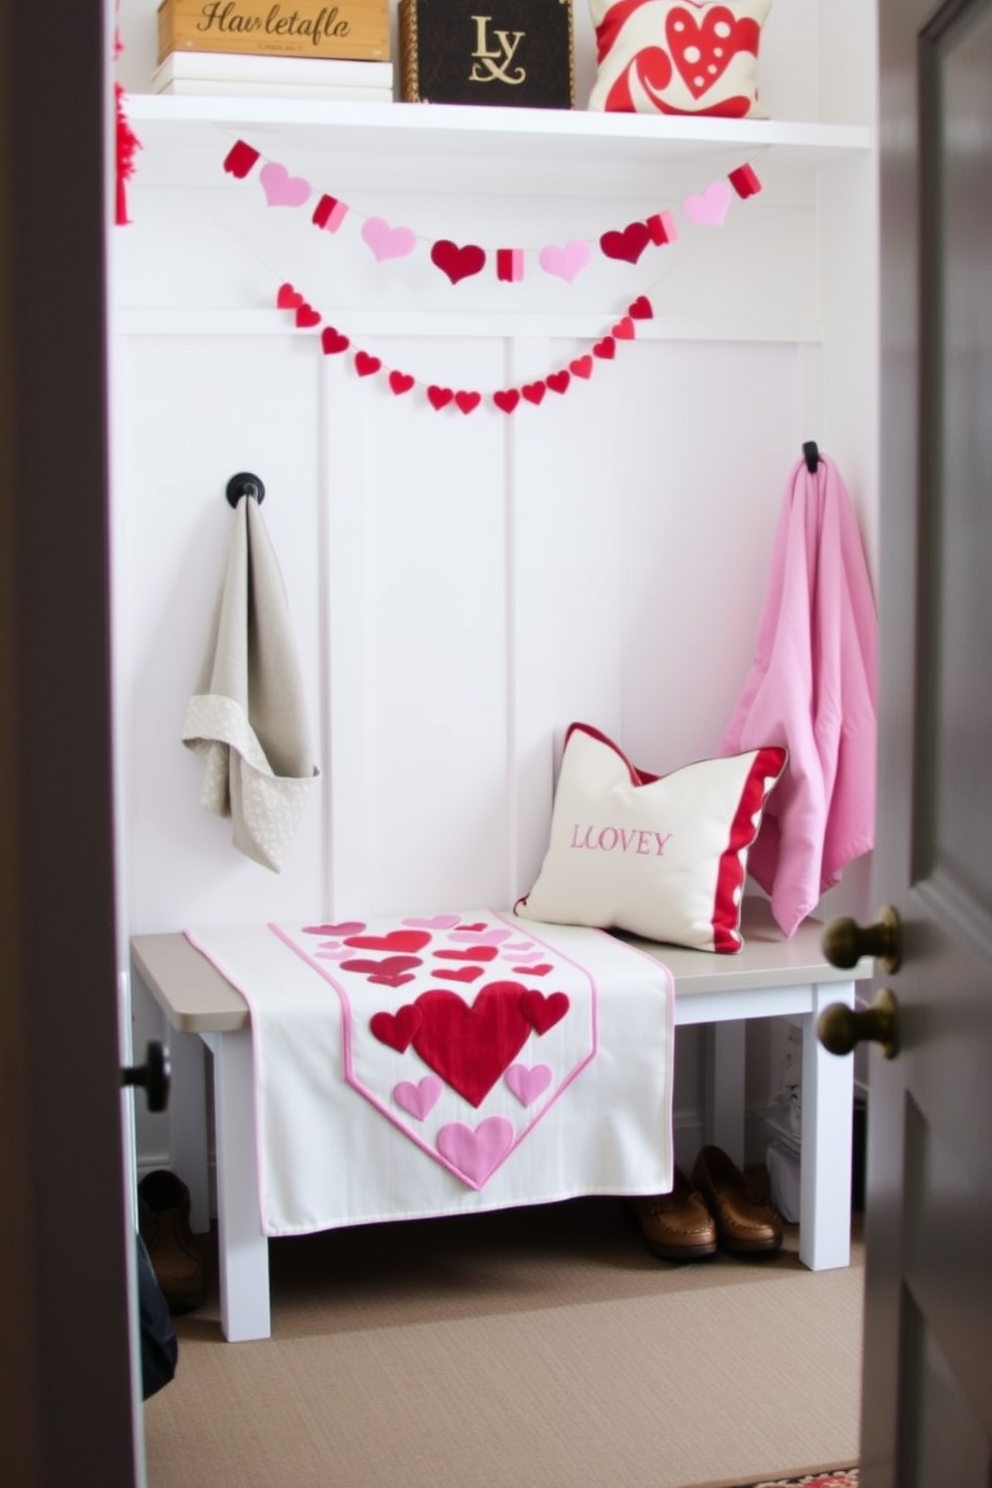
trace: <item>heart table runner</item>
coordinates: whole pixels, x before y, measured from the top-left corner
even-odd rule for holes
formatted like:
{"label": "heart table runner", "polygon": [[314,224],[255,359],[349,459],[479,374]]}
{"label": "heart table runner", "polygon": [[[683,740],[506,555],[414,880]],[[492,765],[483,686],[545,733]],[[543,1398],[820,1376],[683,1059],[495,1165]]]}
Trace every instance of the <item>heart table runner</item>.
{"label": "heart table runner", "polygon": [[660,1193],[672,1187],[672,976],[661,963],[599,930],[523,921],[487,910],[429,916],[185,931],[190,941],[245,998],[251,1014],[262,1228],[267,1235],[297,1234],[349,1224],[536,1203],[582,1195]]}

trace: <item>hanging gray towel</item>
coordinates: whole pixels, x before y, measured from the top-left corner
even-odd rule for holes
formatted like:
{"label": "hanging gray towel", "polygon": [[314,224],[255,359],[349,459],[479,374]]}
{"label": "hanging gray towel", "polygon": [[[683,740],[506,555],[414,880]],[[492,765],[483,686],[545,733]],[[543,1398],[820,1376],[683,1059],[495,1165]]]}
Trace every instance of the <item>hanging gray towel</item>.
{"label": "hanging gray towel", "polygon": [[235,510],[227,565],[196,687],[188,706],[182,741],[205,761],[201,805],[233,820],[233,846],[255,861],[280,872],[319,770],[314,763],[300,673],[284,585],[275,553],[256,500],[244,495]]}

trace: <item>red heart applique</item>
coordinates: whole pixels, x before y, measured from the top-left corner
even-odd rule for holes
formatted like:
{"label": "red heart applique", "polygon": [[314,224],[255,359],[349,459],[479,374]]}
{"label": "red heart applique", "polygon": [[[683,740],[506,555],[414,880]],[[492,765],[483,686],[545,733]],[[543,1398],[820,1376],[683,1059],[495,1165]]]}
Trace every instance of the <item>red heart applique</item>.
{"label": "red heart applique", "polygon": [[618,339],[625,340],[630,340],[635,338],[636,332],[632,318],[628,316],[612,326],[611,331],[612,335]]}
{"label": "red heart applique", "polygon": [[520,1051],[533,1026],[520,1004],[525,990],[516,982],[496,982],[483,987],[471,1007],[455,992],[434,990],[421,994],[414,1003],[421,1016],[421,1022],[413,1037],[413,1045],[419,1055],[444,1081],[477,1108]]}
{"label": "red heart applique", "polygon": [[546,384],[544,380],[538,380],[536,382],[524,385],[521,390],[524,398],[531,403],[538,406],[542,401],[546,392]]}
{"label": "red heart applique", "polygon": [[380,961],[359,958],[340,962],[340,970],[367,975],[370,982],[379,984],[396,986],[401,985],[413,979],[409,973],[422,964],[421,958],[414,956],[395,955],[387,957]]}
{"label": "red heart applique", "polygon": [[355,368],[360,377],[372,376],[381,368],[382,364],[380,359],[360,349],[355,355]]}
{"label": "red heart applique", "polygon": [[546,379],[547,385],[551,390],[558,394],[564,394],[570,384],[571,376],[569,372],[565,370],[559,370],[548,375]]}
{"label": "red heart applique", "polygon": [[737,19],[727,6],[713,6],[708,9],[701,23],[686,7],[674,6],[666,17],[666,39],[677,69],[694,99],[698,99],[716,84],[736,55],[745,51],[757,56],[760,35],[760,29],[756,21],[748,17]]}
{"label": "red heart applique", "polygon": [[483,945],[481,946],[472,946],[461,949],[447,949],[439,950],[435,953],[438,958],[464,961],[487,962],[492,961],[498,954],[498,947],[494,946]]}
{"label": "red heart applique", "polygon": [[430,256],[433,263],[447,275],[453,284],[463,279],[479,273],[485,265],[486,255],[483,249],[475,245],[467,245],[460,247],[450,240],[441,240],[433,244]]}
{"label": "red heart applique", "polygon": [[463,414],[469,414],[481,403],[481,395],[478,391],[459,390],[455,395],[455,403]]}
{"label": "red heart applique", "polygon": [[477,964],[458,968],[446,969],[435,968],[431,974],[438,978],[464,983],[471,983],[486,973],[485,969]]}
{"label": "red heart applique", "polygon": [[563,992],[556,992],[546,996],[538,990],[525,990],[520,994],[519,1002],[524,1018],[539,1035],[543,1035],[566,1015],[570,1006],[569,997]]}
{"label": "red heart applique", "polygon": [[376,1039],[401,1053],[406,1051],[421,1025],[421,1014],[416,1004],[408,1004],[400,1008],[395,1015],[388,1012],[380,1012],[373,1015],[370,1020],[370,1029]]}
{"label": "red heart applique", "polygon": [[298,328],[313,328],[321,322],[322,315],[311,306],[304,302],[297,307],[295,313],[295,320]]}
{"label": "red heart applique", "polygon": [[345,944],[356,949],[413,953],[419,951],[431,941],[430,933],[417,930],[394,930],[380,936],[373,935],[348,937]]}
{"label": "red heart applique", "polygon": [[628,308],[628,313],[632,318],[645,320],[653,318],[653,308],[647,296],[641,295],[630,304]]}
{"label": "red heart applique", "polygon": [[458,932],[481,932],[486,930],[487,926],[485,922],[475,922],[468,924],[459,924],[454,927]]}
{"label": "red heart applique", "polygon": [[616,345],[615,341],[611,335],[604,338],[593,347],[593,352],[594,356],[604,359],[612,359],[615,357]]}
{"label": "red heart applique", "polygon": [[401,395],[409,391],[415,385],[415,380],[412,375],[396,370],[389,372],[389,386],[394,394]]}
{"label": "red heart applique", "polygon": [[494,405],[506,414],[511,414],[517,406],[520,400],[520,392],[516,389],[508,389],[495,392],[492,396]]}
{"label": "red heart applique", "polygon": [[321,341],[322,349],[325,355],[338,354],[346,351],[350,344],[349,338],[340,334],[334,327],[325,327],[321,334]]}
{"label": "red heart applique", "polygon": [[441,410],[451,402],[454,396],[453,390],[435,385],[430,385],[427,390],[428,400],[436,410]]}
{"label": "red heart applique", "polygon": [[295,309],[304,303],[303,296],[288,282],[281,285],[277,293],[276,304],[278,309]]}
{"label": "red heart applique", "polygon": [[649,242],[649,230],[643,221],[631,223],[621,231],[614,230],[604,233],[600,239],[600,245],[604,256],[636,264]]}
{"label": "red heart applique", "polygon": [[514,970],[517,975],[537,976],[542,977],[550,973],[554,970],[554,966],[549,963],[534,963],[536,964],[524,965],[518,964],[514,966]]}
{"label": "red heart applique", "polygon": [[592,355],[586,354],[578,358],[572,360],[569,364],[569,368],[572,373],[577,376],[584,379],[589,379],[592,374],[594,366]]}

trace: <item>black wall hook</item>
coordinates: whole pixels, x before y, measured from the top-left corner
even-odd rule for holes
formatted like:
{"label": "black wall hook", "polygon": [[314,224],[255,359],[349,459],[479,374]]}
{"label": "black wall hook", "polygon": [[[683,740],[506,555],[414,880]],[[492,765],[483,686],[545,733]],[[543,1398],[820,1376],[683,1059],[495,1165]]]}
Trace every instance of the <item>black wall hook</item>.
{"label": "black wall hook", "polygon": [[820,459],[818,447],[816,441],[808,441],[803,444],[802,449],[808,471],[812,474],[816,473]]}
{"label": "black wall hook", "polygon": [[231,508],[236,508],[241,498],[247,496],[256,500],[260,505],[263,500],[265,493],[264,485],[260,478],[249,472],[241,472],[231,477],[226,488],[226,498]]}

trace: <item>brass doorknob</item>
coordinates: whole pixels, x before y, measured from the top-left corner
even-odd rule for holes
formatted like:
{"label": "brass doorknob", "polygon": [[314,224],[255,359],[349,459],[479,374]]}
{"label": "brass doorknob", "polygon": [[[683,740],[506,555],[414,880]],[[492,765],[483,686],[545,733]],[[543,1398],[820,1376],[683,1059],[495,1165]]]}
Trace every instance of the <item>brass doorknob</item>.
{"label": "brass doorknob", "polygon": [[895,908],[886,904],[878,911],[875,924],[862,928],[852,918],[840,917],[831,920],[824,930],[821,943],[824,955],[831,965],[841,969],[851,969],[864,957],[877,958],[888,975],[897,971],[901,963],[901,920]]}
{"label": "brass doorknob", "polygon": [[878,1043],[885,1058],[894,1058],[898,1051],[897,1004],[895,997],[888,988],[880,988],[872,1004],[867,1010],[857,1011],[839,1003],[828,1006],[821,1014],[817,1023],[817,1037],[825,1049],[836,1055],[849,1054],[859,1042],[869,1041]]}

